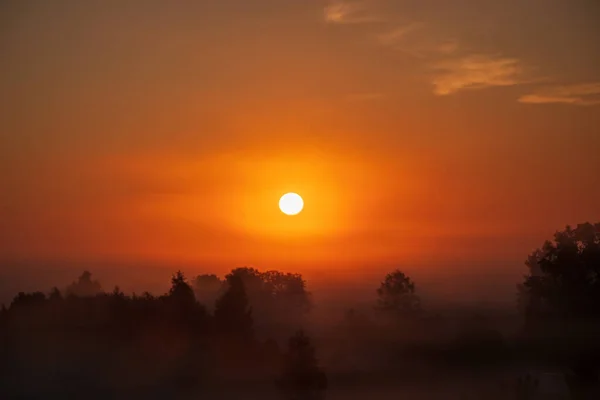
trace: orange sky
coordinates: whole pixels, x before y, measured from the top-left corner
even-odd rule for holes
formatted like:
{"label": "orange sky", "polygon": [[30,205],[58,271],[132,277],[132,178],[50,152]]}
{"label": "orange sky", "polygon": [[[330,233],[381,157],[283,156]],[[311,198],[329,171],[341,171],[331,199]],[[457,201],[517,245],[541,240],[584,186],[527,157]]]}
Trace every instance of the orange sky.
{"label": "orange sky", "polygon": [[[155,1],[26,3],[10,0],[0,4],[0,260],[103,260],[174,262],[231,267],[247,264],[275,268],[342,273],[352,268],[386,269],[390,265],[415,265],[440,274],[449,262],[468,265],[504,262],[516,272],[529,251],[566,224],[600,220],[600,74],[598,4],[587,0],[477,1],[316,1],[233,0],[172,3]],[[306,208],[298,217],[286,217],[276,208],[279,196],[291,190],[304,196]]]}

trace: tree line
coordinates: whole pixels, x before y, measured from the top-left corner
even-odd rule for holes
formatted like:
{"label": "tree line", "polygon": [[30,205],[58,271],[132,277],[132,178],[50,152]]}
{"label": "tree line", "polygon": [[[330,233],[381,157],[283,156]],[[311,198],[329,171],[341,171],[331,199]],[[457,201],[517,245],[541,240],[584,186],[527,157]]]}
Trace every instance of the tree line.
{"label": "tree line", "polygon": [[9,306],[0,309],[0,385],[6,393],[32,397],[55,395],[94,398],[125,396],[153,398],[183,396],[190,393],[215,393],[235,386],[259,388],[280,397],[292,399],[322,399],[333,380],[340,377],[336,366],[353,367],[375,366],[380,371],[398,371],[401,365],[407,365],[406,374],[411,373],[411,363],[422,360],[442,368],[477,368],[504,365],[526,360],[565,366],[572,372],[573,384],[579,388],[596,385],[600,366],[600,346],[597,342],[600,332],[600,224],[585,223],[556,233],[553,239],[531,254],[526,261],[527,272],[517,288],[518,307],[522,320],[518,334],[510,336],[499,331],[486,315],[474,315],[451,327],[453,320],[423,308],[414,280],[399,269],[387,274],[375,291],[377,299],[369,311],[349,309],[327,338],[318,339],[319,348],[306,329],[313,304],[306,282],[300,274],[242,268],[234,269],[222,279],[212,274],[201,275],[189,280],[179,271],[172,276],[169,292],[158,296],[148,293],[126,295],[117,287],[107,293],[87,270],[77,280],[61,290],[55,288],[48,292],[18,293]]}

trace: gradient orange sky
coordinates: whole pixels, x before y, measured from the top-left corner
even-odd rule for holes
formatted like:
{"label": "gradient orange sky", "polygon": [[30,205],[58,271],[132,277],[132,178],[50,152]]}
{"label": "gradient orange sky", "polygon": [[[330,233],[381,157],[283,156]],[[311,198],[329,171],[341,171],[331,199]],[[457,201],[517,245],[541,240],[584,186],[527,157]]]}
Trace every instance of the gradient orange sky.
{"label": "gradient orange sky", "polygon": [[[518,273],[527,254],[564,225],[600,220],[600,3],[592,0],[387,0],[323,1],[319,0],[119,1],[4,1],[0,3],[0,260],[110,260],[219,265],[226,269],[241,265],[333,273],[366,266],[384,271],[390,265],[421,265],[430,272],[442,272],[448,261],[503,265]],[[287,217],[278,211],[278,198],[289,190],[302,194],[307,207],[298,217]]]}

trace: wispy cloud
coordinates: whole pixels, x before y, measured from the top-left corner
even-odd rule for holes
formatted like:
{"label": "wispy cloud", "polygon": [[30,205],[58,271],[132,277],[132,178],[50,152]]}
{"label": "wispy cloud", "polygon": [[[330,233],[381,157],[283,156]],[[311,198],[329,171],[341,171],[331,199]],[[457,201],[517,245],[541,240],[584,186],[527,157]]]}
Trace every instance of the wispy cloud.
{"label": "wispy cloud", "polygon": [[455,39],[448,39],[438,44],[435,49],[438,53],[447,55],[452,54],[458,51],[460,46],[459,47],[459,42]]}
{"label": "wispy cloud", "polygon": [[416,23],[410,23],[405,25],[397,27],[389,31],[377,35],[377,39],[380,44],[393,48],[396,48],[400,46],[405,47],[401,45],[406,41],[408,35],[422,27],[422,24]]}
{"label": "wispy cloud", "polygon": [[531,82],[531,79],[525,79],[524,68],[520,60],[513,58],[477,54],[458,58],[443,59],[433,64],[432,68],[434,72],[432,83],[434,87],[434,93],[438,95],[448,95],[461,90],[474,89],[482,89],[492,87],[511,86],[523,83]]}
{"label": "wispy cloud", "polygon": [[346,101],[351,102],[361,102],[378,100],[384,97],[383,93],[372,92],[374,93],[357,93],[349,95],[346,97]]}
{"label": "wispy cloud", "polygon": [[[404,18],[404,23],[396,22],[396,26],[372,35],[371,39],[380,46],[409,55],[420,60],[423,67],[428,71],[434,94],[441,96],[449,95],[464,90],[478,90],[496,87],[506,87],[545,81],[545,78],[536,77],[533,70],[519,58],[484,52],[480,49],[474,48],[440,26],[427,21],[408,21]],[[325,17],[328,22],[341,24],[346,23],[357,23],[381,20],[372,14],[373,0],[330,0],[329,6],[325,8]],[[550,90],[543,93],[534,93],[521,97],[519,101],[530,103],[560,102],[585,105],[596,104],[600,99],[588,99],[589,94],[570,92],[562,86],[560,93]],[[379,99],[380,95],[360,95],[347,96],[348,101]],[[578,90],[596,90],[597,86],[587,86],[574,88]]]}
{"label": "wispy cloud", "polygon": [[375,22],[382,20],[373,14],[367,1],[363,0],[331,0],[328,6],[325,7],[324,13],[325,21],[338,24],[351,24]]}
{"label": "wispy cloud", "polygon": [[403,52],[418,58],[426,58],[437,57],[441,55],[449,55],[455,53],[459,50],[459,42],[455,39],[441,39],[432,33],[428,26],[424,23],[418,22],[412,22],[395,28],[389,31],[377,35],[376,39],[378,43],[391,49]]}
{"label": "wispy cloud", "polygon": [[538,104],[548,104],[552,103],[585,106],[596,105],[600,105],[600,82],[587,83],[547,87],[539,89],[530,94],[521,96],[518,101],[523,103]]}

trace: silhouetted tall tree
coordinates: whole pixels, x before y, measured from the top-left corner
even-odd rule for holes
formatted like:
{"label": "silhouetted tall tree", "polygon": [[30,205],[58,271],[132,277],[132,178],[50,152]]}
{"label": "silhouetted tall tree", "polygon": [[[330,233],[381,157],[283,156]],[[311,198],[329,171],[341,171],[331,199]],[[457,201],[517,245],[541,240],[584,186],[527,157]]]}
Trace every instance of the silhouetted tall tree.
{"label": "silhouetted tall tree", "polygon": [[102,292],[102,288],[100,284],[97,280],[92,280],[92,274],[88,271],[84,271],[77,281],[68,286],[64,292],[68,295],[72,295],[82,297],[90,296],[94,296]]}
{"label": "silhouetted tall tree", "polygon": [[304,318],[311,308],[310,294],[306,289],[306,283],[300,274],[285,273],[278,271],[270,271],[262,272],[253,268],[238,268],[233,270],[226,277],[236,276],[243,281],[250,304],[254,312],[254,323],[257,334],[267,334],[272,337],[283,339],[287,337],[304,322]]}
{"label": "silhouetted tall tree", "polygon": [[565,358],[564,350],[568,354],[570,366],[577,377],[583,381],[596,380],[600,366],[600,346],[597,341],[600,330],[600,223],[592,224],[580,224],[574,229],[568,226],[564,231],[556,232],[553,241],[546,241],[542,247],[531,254],[526,262],[529,271],[522,284],[518,286],[519,303],[526,317],[527,332],[535,337],[544,336],[552,339],[553,346],[544,349],[544,352],[556,353],[555,357]]}
{"label": "silhouetted tall tree", "polygon": [[58,301],[63,299],[62,295],[59,289],[55,287],[50,291],[48,298],[48,299],[52,301]]}
{"label": "silhouetted tall tree", "polygon": [[180,270],[173,275],[171,279],[171,287],[169,290],[169,296],[178,304],[185,304],[187,305],[194,304],[196,300],[194,292],[190,285],[188,284],[184,275]]}
{"label": "silhouetted tall tree", "polygon": [[387,274],[377,291],[378,298],[377,302],[377,306],[380,310],[392,313],[398,316],[409,316],[414,315],[421,311],[420,300],[416,293],[415,285],[410,278],[406,274],[399,270],[395,270],[394,272]]}
{"label": "silhouetted tall tree", "polygon": [[222,296],[216,301],[214,314],[216,326],[220,333],[227,336],[248,339],[252,338],[253,334],[253,324],[252,311],[249,305],[244,283],[240,277],[233,275],[227,277],[228,288]]}
{"label": "silhouetted tall tree", "polygon": [[547,241],[542,247],[531,254],[526,262],[529,272],[525,277],[523,284],[519,286],[520,303],[528,316],[533,317],[542,315],[578,317],[600,317],[600,223],[593,224],[586,223],[578,225],[574,230],[568,226],[565,230],[554,235],[554,242]]}
{"label": "silhouetted tall tree", "polygon": [[216,299],[222,294],[226,288],[225,283],[220,278],[213,274],[204,274],[196,277],[193,281],[193,287],[197,300],[212,311],[214,307]]}
{"label": "silhouetted tall tree", "polygon": [[324,372],[320,369],[316,355],[315,349],[310,339],[303,331],[299,331],[289,339],[288,348],[287,352],[284,357],[283,371],[281,377],[277,380],[277,384],[287,398],[291,400],[314,400],[324,398],[325,391],[327,387],[327,378]]}

